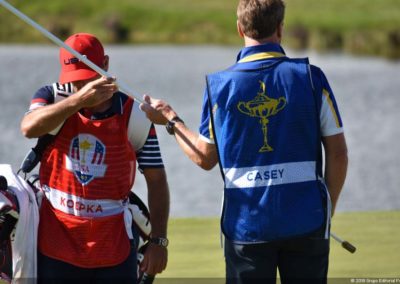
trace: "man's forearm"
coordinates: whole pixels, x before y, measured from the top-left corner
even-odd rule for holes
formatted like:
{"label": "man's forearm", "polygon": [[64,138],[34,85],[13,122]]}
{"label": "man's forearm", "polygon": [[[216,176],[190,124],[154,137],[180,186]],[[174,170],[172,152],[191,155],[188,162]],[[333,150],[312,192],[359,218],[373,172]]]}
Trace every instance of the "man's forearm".
{"label": "man's forearm", "polygon": [[167,237],[167,226],[169,214],[169,190],[167,182],[166,175],[164,169],[146,169],[145,172],[145,176],[148,188],[148,203],[151,216],[152,232],[152,236],[159,237]]}
{"label": "man's forearm", "polygon": [[192,131],[188,128],[182,123],[179,122],[175,124],[175,136],[178,143],[184,152],[192,161],[205,170],[209,170],[213,168],[217,162],[217,156],[215,148],[215,145],[211,144],[211,145],[201,140],[199,134]]}
{"label": "man's forearm", "polygon": [[101,77],[89,82],[74,94],[59,102],[39,108],[26,115],[21,122],[21,130],[24,136],[31,138],[38,137],[48,133],[57,127],[73,114],[79,111],[80,109],[85,108],[95,107],[108,102],[117,90],[117,86],[114,82],[115,78],[107,78]]}
{"label": "man's forearm", "polygon": [[[204,169],[208,170],[215,166],[218,161],[218,158],[215,146],[199,139],[199,134],[192,131],[182,122],[176,122],[174,125],[175,136],[178,143],[184,152],[191,160]],[[178,116],[171,106],[164,101],[152,98],[148,95],[144,95],[144,102],[140,106],[141,110],[145,112],[147,116],[153,123],[165,125],[169,121]]]}
{"label": "man's forearm", "polygon": [[338,200],[345,181],[347,169],[347,155],[340,156],[332,157],[326,159],[326,167],[325,178],[326,182],[330,195],[332,203],[332,212],[334,212]]}
{"label": "man's forearm", "polygon": [[329,191],[331,199],[332,205],[332,214],[334,213],[339,197],[345,181],[347,170],[348,161],[347,150],[345,139],[343,134],[333,135],[335,136],[325,137],[323,141],[325,149],[325,181]]}
{"label": "man's forearm", "polygon": [[48,106],[41,107],[27,114],[23,119],[21,123],[21,130],[24,136],[30,138],[38,137],[48,133],[59,126],[61,124],[70,116],[75,113],[80,109],[79,101],[75,97],[71,96],[71,97],[60,102],[56,104],[46,105]]}
{"label": "man's forearm", "polygon": [[[149,207],[151,215],[152,231],[152,236],[157,237],[167,237],[167,227],[169,212],[169,195],[167,190],[159,188],[157,193],[149,192]],[[154,195],[158,195],[155,198]]]}

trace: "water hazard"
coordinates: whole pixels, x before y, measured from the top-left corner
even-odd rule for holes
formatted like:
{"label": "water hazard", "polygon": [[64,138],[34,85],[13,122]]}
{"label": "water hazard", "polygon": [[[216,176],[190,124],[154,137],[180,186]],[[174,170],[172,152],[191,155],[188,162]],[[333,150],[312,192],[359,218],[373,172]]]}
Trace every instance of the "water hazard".
{"label": "water hazard", "polygon": [[[349,166],[348,177],[338,205],[338,211],[378,210],[400,209],[400,148],[397,143],[400,138],[400,92],[400,62],[392,62],[381,59],[348,56],[339,54],[322,54],[310,53],[310,61],[323,69],[329,80],[338,102],[344,124],[349,151]],[[233,64],[239,48],[212,46],[208,47],[190,46],[108,46],[106,49],[111,58],[110,72],[127,83],[140,96],[145,93],[165,99],[172,104],[188,126],[194,129],[198,129],[205,78],[204,74],[219,70]],[[0,113],[0,163],[9,163],[16,171],[26,153],[35,141],[26,139],[20,134],[19,127],[20,120],[26,111],[33,93],[41,86],[56,81],[58,76],[58,48],[54,46],[4,46],[0,47],[0,94],[1,98]],[[174,138],[168,135],[163,127],[157,127],[158,133],[171,192],[171,216],[219,216],[222,192],[222,181],[217,167],[209,172],[201,170],[186,158],[177,145]],[[143,177],[139,174],[134,188],[142,197],[146,197],[145,183]],[[295,57],[305,55],[288,51],[288,56]]]}

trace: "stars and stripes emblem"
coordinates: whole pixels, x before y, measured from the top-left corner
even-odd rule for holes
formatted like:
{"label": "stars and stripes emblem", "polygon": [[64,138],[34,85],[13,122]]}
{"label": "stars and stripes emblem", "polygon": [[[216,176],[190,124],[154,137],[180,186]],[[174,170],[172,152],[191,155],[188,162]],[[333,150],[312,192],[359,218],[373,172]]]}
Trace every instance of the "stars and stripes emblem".
{"label": "stars and stripes emblem", "polygon": [[69,155],[67,158],[66,167],[69,171],[73,172],[75,176],[79,181],[82,184],[86,185],[90,182],[97,177],[103,177],[105,173],[107,167],[104,163],[105,156],[106,152],[106,148],[104,144],[96,137],[90,134],[80,134],[71,140]]}
{"label": "stars and stripes emblem", "polygon": [[75,138],[72,143],[71,156],[72,159],[76,160],[80,160],[79,149],[79,139],[77,138]]}
{"label": "stars and stripes emblem", "polygon": [[103,160],[104,152],[105,149],[103,145],[97,141],[96,142],[95,149],[91,163],[94,164],[101,164]]}

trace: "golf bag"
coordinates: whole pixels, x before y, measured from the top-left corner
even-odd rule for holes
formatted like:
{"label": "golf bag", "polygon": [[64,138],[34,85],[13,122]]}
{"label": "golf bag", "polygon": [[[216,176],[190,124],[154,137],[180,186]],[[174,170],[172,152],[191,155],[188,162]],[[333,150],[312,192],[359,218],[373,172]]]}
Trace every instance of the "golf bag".
{"label": "golf bag", "polygon": [[0,258],[0,283],[10,283],[12,279],[35,279],[37,267],[36,265],[37,251],[37,230],[39,219],[39,214],[36,200],[36,196],[30,185],[18,175],[14,173],[10,165],[4,164],[0,164]]}
{"label": "golf bag", "polygon": [[11,240],[11,236],[13,232],[19,216],[18,200],[12,191],[8,189],[8,184],[7,180],[4,176],[0,176],[0,281],[6,282],[10,282],[12,277],[12,261]]}

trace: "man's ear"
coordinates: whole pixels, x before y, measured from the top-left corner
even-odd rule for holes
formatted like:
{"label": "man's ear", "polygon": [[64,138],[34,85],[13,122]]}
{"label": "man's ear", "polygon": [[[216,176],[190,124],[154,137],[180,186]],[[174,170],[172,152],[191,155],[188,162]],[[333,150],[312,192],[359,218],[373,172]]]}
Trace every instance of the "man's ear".
{"label": "man's ear", "polygon": [[106,71],[108,71],[109,67],[109,56],[107,55],[104,56],[103,65],[103,69]]}
{"label": "man's ear", "polygon": [[244,33],[239,22],[239,20],[237,20],[237,29],[238,33],[241,38],[244,38]]}

